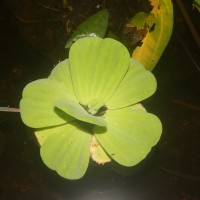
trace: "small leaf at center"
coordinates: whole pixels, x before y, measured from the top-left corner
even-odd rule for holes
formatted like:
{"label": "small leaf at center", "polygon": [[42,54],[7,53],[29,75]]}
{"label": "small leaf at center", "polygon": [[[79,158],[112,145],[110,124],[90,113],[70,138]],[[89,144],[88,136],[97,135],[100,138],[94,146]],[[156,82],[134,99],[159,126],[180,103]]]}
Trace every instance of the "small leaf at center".
{"label": "small leaf at center", "polygon": [[94,99],[88,103],[88,112],[93,115],[97,114],[97,113],[101,107],[103,107],[105,103],[103,100],[99,99]]}
{"label": "small leaf at center", "polygon": [[106,126],[106,123],[103,117],[95,116],[94,116],[90,114],[77,102],[70,99],[62,99],[55,101],[55,106],[61,110],[65,112],[69,115],[70,115],[79,120],[93,124],[100,126]]}

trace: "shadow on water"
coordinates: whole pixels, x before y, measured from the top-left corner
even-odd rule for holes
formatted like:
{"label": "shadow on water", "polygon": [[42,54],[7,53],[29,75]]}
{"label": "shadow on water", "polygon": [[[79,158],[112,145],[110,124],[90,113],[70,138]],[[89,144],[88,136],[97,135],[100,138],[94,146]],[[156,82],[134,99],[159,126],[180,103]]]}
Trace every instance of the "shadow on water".
{"label": "shadow on water", "polygon": [[[199,185],[200,169],[200,124],[199,97],[200,75],[198,71],[194,66],[175,35],[174,33],[170,42],[155,70],[154,73],[158,81],[158,89],[155,95],[147,101],[144,102],[146,108],[160,117],[164,128],[162,138],[150,156],[137,168],[129,168],[125,171],[120,170],[121,173],[117,173],[119,170],[117,165],[112,166],[108,165],[98,166],[91,161],[89,168],[86,174],[81,180],[75,181],[66,180],[60,177],[54,172],[48,169],[43,163],[39,155],[39,148],[33,135],[32,134],[33,130],[28,128],[22,123],[19,113],[0,113],[0,199],[4,200],[15,199],[83,200],[102,200],[106,199],[125,200],[158,200],[195,200],[200,199]],[[17,107],[21,98],[21,93],[24,86],[31,81],[48,76],[56,60],[62,59],[63,55],[67,55],[67,51],[63,47],[57,52],[62,52],[60,57],[49,49],[45,53],[40,45],[40,49],[24,37],[30,33],[22,34],[19,29],[19,24],[13,23],[13,13],[9,10],[9,6],[13,6],[17,11],[17,5],[9,1],[5,1],[1,8],[0,21],[1,30],[0,33],[0,58],[1,62],[0,67],[0,106],[6,106]],[[126,13],[125,10],[128,9],[128,14],[138,10],[127,6],[132,5],[131,1],[95,1],[89,6],[90,0],[78,4],[78,1],[74,1],[72,5],[72,10],[67,13],[71,20],[72,26],[81,21],[80,16],[75,14],[87,10],[87,15],[97,10],[96,5],[109,7],[113,16],[120,16],[117,9],[119,9],[123,18],[119,23],[124,23]],[[179,22],[182,19],[177,10],[175,10],[177,19],[175,30],[181,36],[183,40],[187,40],[189,50],[197,59],[199,54],[194,45],[192,38],[183,21]],[[111,20],[110,28],[115,27],[116,22]],[[53,47],[57,48],[61,46],[54,41]],[[42,35],[42,29],[36,31]],[[52,54],[56,57],[51,58]]]}

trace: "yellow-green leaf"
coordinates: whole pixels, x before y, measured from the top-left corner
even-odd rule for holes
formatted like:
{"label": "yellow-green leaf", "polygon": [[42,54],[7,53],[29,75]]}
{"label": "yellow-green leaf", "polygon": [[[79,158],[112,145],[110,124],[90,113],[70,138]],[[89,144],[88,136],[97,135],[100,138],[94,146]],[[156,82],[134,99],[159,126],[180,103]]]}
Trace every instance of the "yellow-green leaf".
{"label": "yellow-green leaf", "polygon": [[159,141],[161,135],[162,129],[162,125],[159,119],[154,115],[146,112],[141,106],[136,104],[136,105],[129,107],[121,109],[113,110],[108,110],[104,116],[107,123],[107,127],[94,126],[94,134],[99,143],[110,157],[120,164],[128,167],[133,166],[137,164],[146,157],[149,152],[150,152],[152,147]]}
{"label": "yellow-green leaf", "polygon": [[74,119],[73,117],[67,114],[60,110],[55,108],[54,103],[57,99],[66,98],[71,98],[70,94],[67,93],[67,88],[64,84],[60,84],[58,81],[50,79],[41,79],[32,82],[27,85],[24,89],[22,95],[23,97],[20,102],[20,110],[22,121],[27,125],[33,128],[40,128],[59,125],[64,124]]}
{"label": "yellow-green leaf", "polygon": [[38,135],[43,135],[47,134],[48,136],[43,142],[40,151],[41,156],[43,161],[50,169],[54,170],[61,176],[65,178],[73,180],[76,179],[80,179],[85,173],[87,169],[89,162],[90,153],[89,151],[89,147],[91,139],[91,135],[89,130],[87,126],[82,126],[82,123],[73,122],[73,123],[60,126],[49,129],[45,129],[38,131]]}
{"label": "yellow-green leaf", "polygon": [[129,68],[130,56],[128,50],[119,42],[115,40],[109,38],[103,39],[96,37],[86,37],[76,41],[72,46],[69,53],[69,61],[72,81],[75,93],[78,101],[83,105],[87,105],[99,99],[100,103],[102,103],[102,99],[105,102],[111,97]]}

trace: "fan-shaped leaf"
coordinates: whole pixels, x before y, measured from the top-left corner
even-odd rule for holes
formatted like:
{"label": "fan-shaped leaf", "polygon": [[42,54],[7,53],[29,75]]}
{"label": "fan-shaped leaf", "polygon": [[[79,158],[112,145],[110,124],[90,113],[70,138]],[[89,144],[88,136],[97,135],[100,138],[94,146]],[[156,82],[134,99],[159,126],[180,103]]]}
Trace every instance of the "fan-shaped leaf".
{"label": "fan-shaped leaf", "polygon": [[65,178],[70,179],[78,179],[82,177],[85,173],[87,169],[89,161],[89,148],[91,137],[91,135],[86,125],[84,126],[80,126],[81,123],[72,122],[72,124],[68,124],[54,128],[41,130],[44,132],[43,135],[47,133],[49,136],[44,142],[41,147],[41,155],[42,159],[47,166],[51,169],[56,170],[59,175]]}
{"label": "fan-shaped leaf", "polygon": [[41,79],[30,83],[24,88],[23,93],[23,97],[21,101],[20,102],[20,109],[21,117],[24,123],[29,126],[35,128],[39,128],[58,125],[66,123],[72,120],[74,118],[66,114],[62,111],[55,108],[54,103],[55,100],[63,98],[69,98],[68,94],[67,93],[67,88],[62,84],[54,80],[46,79]]}
{"label": "fan-shaped leaf", "polygon": [[76,100],[76,96],[75,96],[72,82],[71,77],[69,66],[69,60],[67,59],[63,61],[62,61],[56,65],[54,69],[52,71],[49,77],[47,78],[60,82],[60,83],[65,85],[65,91],[70,99]]}
{"label": "fan-shaped leaf", "polygon": [[128,69],[130,58],[128,51],[125,46],[115,40],[109,38],[105,39],[97,38],[88,38],[88,37],[77,41],[71,48],[69,54],[70,67],[73,85],[74,85],[74,90],[78,100],[82,105],[86,105],[95,99],[100,99],[106,101],[114,92]]}
{"label": "fan-shaped leaf", "polygon": [[101,127],[95,126],[94,130],[95,136],[100,144],[111,157],[117,162],[122,165],[127,166],[133,166],[137,164],[147,156],[151,149],[158,141],[160,137],[162,129],[161,123],[157,117],[144,111],[143,108],[138,107],[138,105],[134,106],[112,111],[109,110],[106,112],[105,117],[107,123],[107,127]]}
{"label": "fan-shaped leaf", "polygon": [[151,72],[147,71],[140,63],[131,59],[129,70],[112,97],[109,100],[106,104],[106,106],[110,109],[115,109],[125,107],[139,102],[147,98],[153,94],[155,92],[156,88],[156,80]]}

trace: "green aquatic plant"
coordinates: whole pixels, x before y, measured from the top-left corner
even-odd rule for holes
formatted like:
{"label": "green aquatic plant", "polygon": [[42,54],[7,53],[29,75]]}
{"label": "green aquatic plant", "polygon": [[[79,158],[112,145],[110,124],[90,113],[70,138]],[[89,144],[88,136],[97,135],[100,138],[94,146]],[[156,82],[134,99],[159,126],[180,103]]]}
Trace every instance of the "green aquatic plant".
{"label": "green aquatic plant", "polygon": [[162,130],[162,126],[160,120],[154,115],[147,112],[139,102],[151,96],[156,91],[156,81],[152,73],[146,70],[143,65],[131,58],[128,51],[124,45],[117,41],[109,38],[103,39],[96,37],[86,37],[78,40],[71,46],[69,53],[69,58],[59,63],[53,70],[48,78],[37,80],[30,83],[23,89],[23,97],[20,103],[20,112],[23,122],[28,126],[36,129],[35,133],[41,146],[40,151],[42,159],[47,166],[58,173],[61,176],[68,179],[80,179],[85,173],[89,163],[90,157],[100,165],[113,160],[121,165],[129,167],[137,164],[145,158],[155,144],[159,141]]}

